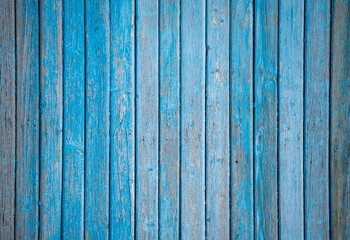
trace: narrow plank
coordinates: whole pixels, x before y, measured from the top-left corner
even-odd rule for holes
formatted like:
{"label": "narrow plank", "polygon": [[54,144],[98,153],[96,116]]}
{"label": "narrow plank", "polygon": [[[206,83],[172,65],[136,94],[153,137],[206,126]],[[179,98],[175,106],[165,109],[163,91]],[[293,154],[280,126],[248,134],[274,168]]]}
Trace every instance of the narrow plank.
{"label": "narrow plank", "polygon": [[0,145],[0,185],[1,189],[0,206],[0,239],[12,239],[14,236],[14,229],[15,193],[15,154],[16,144],[15,140],[16,126],[16,92],[15,63],[15,1],[11,0],[9,1],[1,0],[0,5],[0,75]]}
{"label": "narrow plank", "polygon": [[85,83],[85,60],[84,56],[85,52],[84,39],[84,2],[75,0],[71,1],[65,0],[63,3],[63,24],[63,53],[64,98],[63,143],[63,172],[62,227],[62,238],[67,239],[82,239],[84,235],[84,155],[85,157],[84,147]]}
{"label": "narrow plank", "polygon": [[38,239],[39,213],[39,147],[39,56],[39,11],[38,1],[32,0],[18,0],[16,4],[16,24],[17,68],[17,122],[16,177],[16,211],[15,215],[16,219],[16,239]]}
{"label": "narrow plank", "polygon": [[159,230],[161,239],[179,239],[179,218],[180,211],[179,207],[180,193],[180,177],[180,134],[180,71],[180,47],[180,31],[179,27],[180,17],[180,1],[160,1],[160,27],[159,31],[160,41],[159,51],[160,63],[159,69],[160,95],[160,114],[159,118],[160,130],[159,136],[160,142],[160,167],[159,212]]}
{"label": "narrow plank", "polygon": [[277,196],[277,108],[277,90],[278,86],[277,71],[277,53],[278,13],[278,2],[275,0],[257,0],[255,3],[255,48],[254,76],[255,86],[254,136],[255,144],[254,148],[255,166],[255,235],[256,239],[278,239],[278,216],[277,207],[278,203]]}
{"label": "narrow plank", "polygon": [[136,5],[137,22],[136,23],[136,59],[137,63],[136,74],[137,78],[136,95],[136,126],[137,130],[136,139],[136,200],[136,238],[149,239],[158,239],[158,150],[159,146],[158,133],[158,121],[159,109],[158,95],[159,91],[158,80],[158,22],[159,18],[158,1],[139,0]]}
{"label": "narrow plank", "polygon": [[63,100],[62,57],[62,1],[50,0],[40,2],[40,93],[41,97],[40,102],[40,196],[40,230],[39,237],[42,239],[61,239],[61,214],[62,180],[62,130]]}
{"label": "narrow plank", "polygon": [[254,239],[254,234],[253,177],[253,0],[240,0],[238,1],[231,1],[230,50],[230,70],[231,88],[230,92],[231,96],[231,121],[230,125],[231,133],[231,210],[231,239]]}
{"label": "narrow plank", "polygon": [[279,8],[279,102],[279,179],[279,230],[281,239],[304,239],[304,226],[303,175],[303,82],[304,20],[304,1],[295,0],[289,1],[281,1]]}
{"label": "narrow plank", "polygon": [[305,211],[305,233],[306,239],[329,239],[329,144],[329,70],[330,38],[330,1],[326,0],[320,1],[307,1],[305,7],[305,101],[304,106],[305,108],[304,151],[304,165]]}
{"label": "narrow plank", "polygon": [[181,2],[181,43],[181,136],[181,224],[181,238],[186,239],[205,239],[205,58],[206,54],[205,37],[205,0],[185,0]]}
{"label": "narrow plank", "polygon": [[110,24],[109,19],[110,9],[108,0],[101,1],[98,0],[86,1],[85,11],[86,49],[86,116],[85,169],[85,239],[108,239],[109,233],[109,171],[110,139],[109,135],[110,125],[109,117],[110,105]]}
{"label": "narrow plank", "polygon": [[332,76],[331,109],[332,113],[331,126],[331,206],[331,221],[332,228],[331,237],[334,239],[350,239],[350,233],[349,229],[350,225],[350,154],[349,150],[350,142],[350,64],[350,2],[347,0],[335,0],[333,3],[332,50]]}
{"label": "narrow plank", "polygon": [[110,239],[134,239],[135,215],[135,144],[135,121],[134,123],[135,108],[134,104],[135,100],[135,62],[134,58],[135,54],[135,43],[135,1],[118,1],[114,0],[110,2],[111,6],[111,104],[111,137],[110,196]]}
{"label": "narrow plank", "polygon": [[206,162],[206,237],[209,239],[229,239],[230,233],[230,217],[229,204],[230,198],[229,183],[230,163],[229,100],[229,21],[229,17],[230,5],[228,0],[208,0],[207,2],[206,33],[207,31],[206,88]]}

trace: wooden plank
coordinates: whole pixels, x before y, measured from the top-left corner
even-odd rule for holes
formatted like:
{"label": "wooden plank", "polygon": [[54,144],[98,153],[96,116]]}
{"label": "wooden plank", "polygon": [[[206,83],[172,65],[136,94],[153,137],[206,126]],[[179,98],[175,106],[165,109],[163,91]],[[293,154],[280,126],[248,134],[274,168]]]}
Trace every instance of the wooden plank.
{"label": "wooden plank", "polygon": [[84,142],[85,89],[85,65],[84,24],[84,1],[71,1],[65,0],[63,3],[64,8],[63,23],[63,57],[64,64],[63,67],[64,85],[63,146],[63,172],[62,227],[62,237],[66,239],[82,239],[84,235],[84,157],[85,155]]}
{"label": "wooden plank", "polygon": [[109,19],[110,9],[108,0],[101,1],[97,0],[86,1],[85,11],[86,49],[86,134],[85,153],[86,157],[85,168],[85,238],[90,239],[108,239],[109,231],[109,171],[110,139],[109,135],[110,125],[109,117],[110,105],[110,26]]}
{"label": "wooden plank", "polygon": [[350,224],[350,157],[349,153],[350,139],[350,61],[350,2],[347,0],[335,0],[333,3],[332,48],[332,64],[331,109],[332,113],[331,124],[331,204],[331,221],[332,230],[331,234],[333,239],[350,239],[350,232],[349,230]]}
{"label": "wooden plank", "polygon": [[14,238],[14,230],[15,192],[15,169],[16,129],[16,98],[15,51],[15,1],[11,0],[10,1],[2,0],[0,2],[0,80],[0,138],[0,185],[1,189],[0,204],[0,239],[9,239]]}
{"label": "wooden plank", "polygon": [[279,231],[281,239],[304,239],[304,230],[303,171],[303,81],[304,21],[304,1],[296,0],[290,1],[281,1],[279,8],[279,108],[279,190]]}
{"label": "wooden plank", "polygon": [[305,211],[305,235],[307,239],[329,239],[329,144],[329,76],[330,32],[330,1],[326,0],[320,1],[312,0],[314,1],[306,1],[305,10],[305,100],[304,147],[305,154],[304,165]]}
{"label": "wooden plank", "polygon": [[180,121],[180,33],[180,1],[160,1],[160,8],[159,51],[160,63],[159,70],[160,94],[159,98],[160,110],[159,122],[160,126],[160,143],[159,150],[160,154],[159,179],[160,177],[159,202],[159,230],[161,239],[179,239],[179,227],[180,211],[179,207],[180,193],[180,177]]}
{"label": "wooden plank", "polygon": [[181,113],[181,190],[181,216],[181,238],[186,239],[205,239],[205,58],[206,54],[205,37],[205,0],[185,0],[181,2],[181,43]]}
{"label": "wooden plank", "polygon": [[278,203],[277,196],[277,108],[277,80],[277,51],[278,15],[278,2],[275,0],[257,0],[255,3],[255,51],[254,73],[255,89],[254,134],[255,146],[254,145],[255,169],[255,237],[258,239],[278,239],[278,216],[277,207]]}
{"label": "wooden plank", "polygon": [[139,0],[136,5],[137,22],[136,23],[136,58],[137,64],[136,73],[137,79],[136,94],[136,126],[137,130],[136,139],[136,218],[136,238],[149,239],[158,239],[158,150],[159,146],[158,133],[159,98],[158,93],[159,88],[158,83],[158,22],[159,18],[158,1]]}
{"label": "wooden plank", "polygon": [[230,233],[230,211],[228,211],[230,202],[230,180],[230,143],[229,139],[230,135],[229,128],[229,59],[229,14],[230,8],[228,0],[223,1],[217,0],[208,0],[206,12],[207,57],[206,62],[206,237],[209,239],[229,239]]}
{"label": "wooden plank", "polygon": [[134,90],[135,82],[135,43],[135,1],[114,1],[110,1],[111,7],[111,108],[111,137],[110,196],[110,239],[134,239],[135,215],[135,140],[135,124],[134,120],[135,110],[135,88]]}
{"label": "wooden plank", "polygon": [[38,2],[34,0],[18,0],[16,6],[16,24],[17,68],[17,122],[16,177],[16,211],[15,215],[16,219],[16,239],[38,239],[39,213],[39,147],[39,51],[39,9]]}
{"label": "wooden plank", "polygon": [[40,239],[61,239],[61,214],[62,180],[62,130],[63,96],[62,61],[62,1],[49,0],[40,3],[40,96],[41,94],[40,103],[40,166]]}
{"label": "wooden plank", "polygon": [[231,239],[254,239],[254,234],[253,177],[253,0],[240,0],[238,1],[231,1],[230,52],[230,68],[231,120],[230,126],[231,132],[231,209]]}

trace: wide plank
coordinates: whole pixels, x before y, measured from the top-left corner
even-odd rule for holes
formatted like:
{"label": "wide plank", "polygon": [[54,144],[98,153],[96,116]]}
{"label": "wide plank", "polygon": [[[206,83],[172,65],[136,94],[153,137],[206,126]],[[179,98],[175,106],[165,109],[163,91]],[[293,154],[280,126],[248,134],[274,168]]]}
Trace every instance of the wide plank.
{"label": "wide plank", "polygon": [[38,1],[32,0],[18,0],[16,4],[16,19],[17,73],[17,105],[16,109],[17,113],[17,132],[16,165],[16,211],[15,215],[16,221],[15,232],[16,230],[16,239],[37,239],[39,226],[39,127],[39,6]]}
{"label": "wide plank", "polygon": [[110,139],[111,143],[110,170],[110,239],[134,239],[135,215],[135,104],[135,5],[135,1],[129,1],[111,0],[111,7],[111,70],[111,123]]}
{"label": "wide plank", "polygon": [[346,0],[333,0],[332,39],[332,51],[331,104],[331,187],[331,235],[332,239],[350,239],[350,147],[350,58],[350,1]]}
{"label": "wide plank", "polygon": [[159,106],[160,110],[159,121],[160,127],[159,138],[160,143],[159,150],[159,177],[160,181],[159,186],[159,235],[160,239],[179,239],[180,199],[180,104],[180,10],[180,0],[173,1],[160,1],[159,38]]}
{"label": "wide plank", "polygon": [[254,36],[255,40],[254,65],[254,102],[254,172],[255,227],[255,239],[278,239],[278,210],[277,174],[278,170],[277,155],[277,131],[278,125],[277,121],[278,113],[277,104],[278,78],[277,74],[278,54],[278,0],[257,0],[255,3],[255,32]]}
{"label": "wide plank", "polygon": [[40,190],[40,230],[39,237],[42,239],[61,239],[61,209],[62,187],[62,137],[63,103],[62,46],[62,1],[50,0],[40,2],[40,94]]}

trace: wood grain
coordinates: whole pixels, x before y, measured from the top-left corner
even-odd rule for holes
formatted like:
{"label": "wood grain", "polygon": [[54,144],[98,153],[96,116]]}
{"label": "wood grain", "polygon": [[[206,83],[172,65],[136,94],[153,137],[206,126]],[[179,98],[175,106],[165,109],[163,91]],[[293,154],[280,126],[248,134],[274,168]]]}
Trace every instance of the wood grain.
{"label": "wood grain", "polygon": [[84,144],[85,134],[84,130],[85,124],[85,65],[84,22],[84,2],[80,1],[71,1],[65,0],[63,4],[63,60],[64,92],[63,135],[63,177],[62,220],[62,238],[67,239],[82,239],[84,235],[84,163],[85,153]]}
{"label": "wood grain", "polygon": [[231,1],[230,12],[230,52],[230,102],[231,106],[230,121],[231,167],[231,210],[231,239],[254,239],[254,221],[253,176],[253,0],[240,0],[238,1]]}
{"label": "wood grain", "polygon": [[304,1],[292,1],[281,1],[279,8],[279,108],[279,171],[279,230],[281,239],[304,239],[304,220],[303,215],[304,211],[303,190],[303,82],[304,18]]}
{"label": "wood grain", "polygon": [[1,118],[0,127],[0,187],[1,191],[0,198],[0,239],[10,239],[14,238],[14,229],[15,193],[15,178],[16,140],[16,94],[15,55],[16,51],[15,46],[15,1],[0,0],[0,5],[0,80],[0,120]]}
{"label": "wood grain", "polygon": [[135,1],[130,1],[111,1],[111,64],[111,129],[110,136],[111,140],[110,193],[110,239],[134,239],[135,215],[135,120],[135,87],[135,21]]}
{"label": "wood grain", "polygon": [[159,124],[158,120],[159,114],[159,71],[158,30],[159,10],[158,1],[137,0],[136,11],[136,78],[137,82],[136,87],[136,182],[136,238],[149,239],[158,239],[158,195],[159,191],[158,187],[159,135]]}
{"label": "wood grain", "polygon": [[255,3],[255,48],[254,75],[255,87],[254,131],[254,144],[255,174],[254,178],[255,186],[255,237],[258,239],[278,239],[278,214],[277,210],[278,206],[277,194],[277,126],[277,94],[278,88],[277,67],[278,61],[277,57],[278,51],[278,2],[275,0],[257,0]]}
{"label": "wood grain", "polygon": [[62,187],[62,124],[63,104],[62,47],[62,2],[51,0],[40,2],[40,85],[40,181],[40,228],[39,237],[43,239],[61,239],[61,209]]}
{"label": "wood grain", "polygon": [[229,12],[230,10],[229,1],[207,0],[206,21],[207,48],[206,61],[206,239],[228,239],[230,235],[230,230],[229,193],[230,154],[229,129],[229,50]]}
{"label": "wood grain", "polygon": [[180,25],[180,1],[176,0],[174,1],[160,1],[159,30],[159,95],[159,112],[160,110],[159,121],[160,126],[159,138],[160,144],[159,149],[160,155],[159,164],[159,177],[160,181],[159,188],[159,225],[160,239],[179,239],[180,199],[180,118]]}
{"label": "wood grain", "polygon": [[333,239],[350,239],[350,233],[349,229],[350,225],[350,2],[347,0],[333,0],[332,50],[332,76],[331,80],[332,84],[331,89],[331,162],[331,221],[332,230],[331,234]]}
{"label": "wood grain", "polygon": [[86,64],[86,113],[85,133],[86,138],[85,149],[86,158],[85,167],[85,236],[86,239],[108,239],[109,233],[109,182],[110,140],[110,38],[110,22],[109,18],[110,10],[109,1],[106,0],[102,1],[95,0],[91,1],[86,1],[85,10],[85,18]]}
{"label": "wood grain", "polygon": [[330,239],[329,225],[330,224],[329,213],[329,112],[329,87],[330,31],[330,1],[324,1],[306,1],[305,10],[305,100],[304,104],[305,108],[304,149],[305,153],[304,166],[305,196],[305,239]]}
{"label": "wood grain", "polygon": [[17,143],[16,154],[16,214],[15,212],[16,224],[15,228],[16,234],[16,239],[38,239],[39,213],[39,116],[39,6],[37,1],[29,0],[18,0],[16,4],[16,44],[17,52],[16,56],[17,82],[17,98],[16,102],[17,120],[17,131],[16,139]]}
{"label": "wood grain", "polygon": [[185,0],[181,2],[181,66],[181,165],[181,231],[181,238],[186,239],[205,239],[205,63],[206,59],[205,26],[205,0]]}

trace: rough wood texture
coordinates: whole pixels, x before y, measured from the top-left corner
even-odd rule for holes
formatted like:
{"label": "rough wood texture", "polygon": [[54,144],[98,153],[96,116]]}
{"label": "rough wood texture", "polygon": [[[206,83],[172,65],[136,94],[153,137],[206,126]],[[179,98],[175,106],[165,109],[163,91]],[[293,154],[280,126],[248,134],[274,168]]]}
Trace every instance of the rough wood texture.
{"label": "rough wood texture", "polygon": [[0,239],[13,239],[15,233],[14,229],[15,193],[15,154],[16,144],[15,137],[16,131],[16,97],[15,54],[15,2],[12,0],[1,0],[0,3],[0,76],[1,79],[0,84],[0,153],[0,224]]}
{"label": "rough wood texture", "polygon": [[63,170],[62,227],[62,237],[65,239],[82,239],[84,235],[84,165],[85,151],[84,147],[85,97],[85,60],[84,29],[84,2],[75,0],[64,0],[63,5],[63,24],[63,66],[64,86],[63,141]]}
{"label": "rough wood texture", "polygon": [[231,164],[231,178],[231,239],[253,239],[254,235],[254,220],[253,177],[253,0],[240,0],[238,1],[231,1],[230,12],[231,10],[230,35],[230,85],[230,100],[231,107],[230,118],[231,122],[230,124]]}
{"label": "rough wood texture", "polygon": [[113,0],[111,2],[111,130],[110,134],[111,140],[110,193],[110,239],[134,239],[135,215],[135,151],[134,147],[135,139],[135,124],[134,120],[135,114],[135,59],[135,49],[134,45],[135,41],[135,2],[127,0],[123,1],[117,1]]}
{"label": "rough wood texture", "polygon": [[333,3],[332,48],[332,60],[331,113],[331,176],[331,199],[332,239],[350,239],[350,148],[350,2],[347,0],[335,0]]}
{"label": "rough wood texture", "polygon": [[207,49],[206,70],[206,239],[229,239],[230,233],[230,223],[229,198],[230,194],[229,187],[230,160],[229,127],[229,45],[229,14],[230,8],[228,0],[207,0],[206,23],[207,41],[206,45]]}
{"label": "rough wood texture", "polygon": [[258,239],[278,239],[278,214],[277,209],[278,205],[277,194],[277,126],[277,94],[278,84],[277,71],[278,17],[278,2],[275,0],[256,0],[255,5],[255,57],[254,78],[255,84],[254,139],[255,177],[254,175],[255,191],[255,237]]}
{"label": "rough wood texture", "polygon": [[63,96],[62,61],[62,2],[54,0],[40,2],[40,86],[40,186],[40,237],[42,239],[61,239],[61,209],[62,187],[62,130]]}
{"label": "rough wood texture", "polygon": [[16,239],[38,239],[39,213],[39,116],[39,10],[38,2],[34,0],[18,0],[16,4],[16,20],[17,72],[17,122],[16,177],[16,211],[15,215],[16,219]]}
{"label": "rough wood texture", "polygon": [[160,156],[159,177],[160,181],[159,188],[159,225],[160,239],[179,239],[180,199],[180,110],[180,30],[179,26],[180,20],[180,0],[173,1],[160,1],[159,38],[160,43],[159,50],[159,80],[160,84],[159,95],[160,112],[159,119],[160,129],[159,136],[160,144],[159,148]]}
{"label": "rough wood texture", "polygon": [[136,174],[136,238],[149,239],[158,239],[158,191],[158,162],[159,124],[158,120],[159,114],[159,91],[159,84],[158,73],[159,69],[158,40],[158,24],[159,16],[158,1],[137,0],[136,13],[136,77],[137,81],[136,86]]}
{"label": "rough wood texture", "polygon": [[86,60],[86,87],[85,91],[86,95],[86,120],[85,125],[86,133],[85,153],[86,157],[85,170],[85,239],[108,239],[109,233],[109,186],[110,126],[110,26],[109,16],[110,12],[109,1],[91,0],[93,1],[86,1],[85,10],[85,24]]}
{"label": "rough wood texture", "polygon": [[279,110],[279,187],[279,231],[281,239],[304,239],[304,220],[303,215],[304,211],[303,190],[303,61],[304,15],[304,2],[299,0],[291,0],[289,1],[281,1],[279,8]]}
{"label": "rough wood texture", "polygon": [[305,235],[306,239],[329,239],[329,151],[329,76],[330,42],[330,1],[326,0],[321,1],[313,0],[311,1],[306,1],[305,10],[305,96],[304,104],[305,108],[304,146],[305,156],[304,162],[305,202]]}

